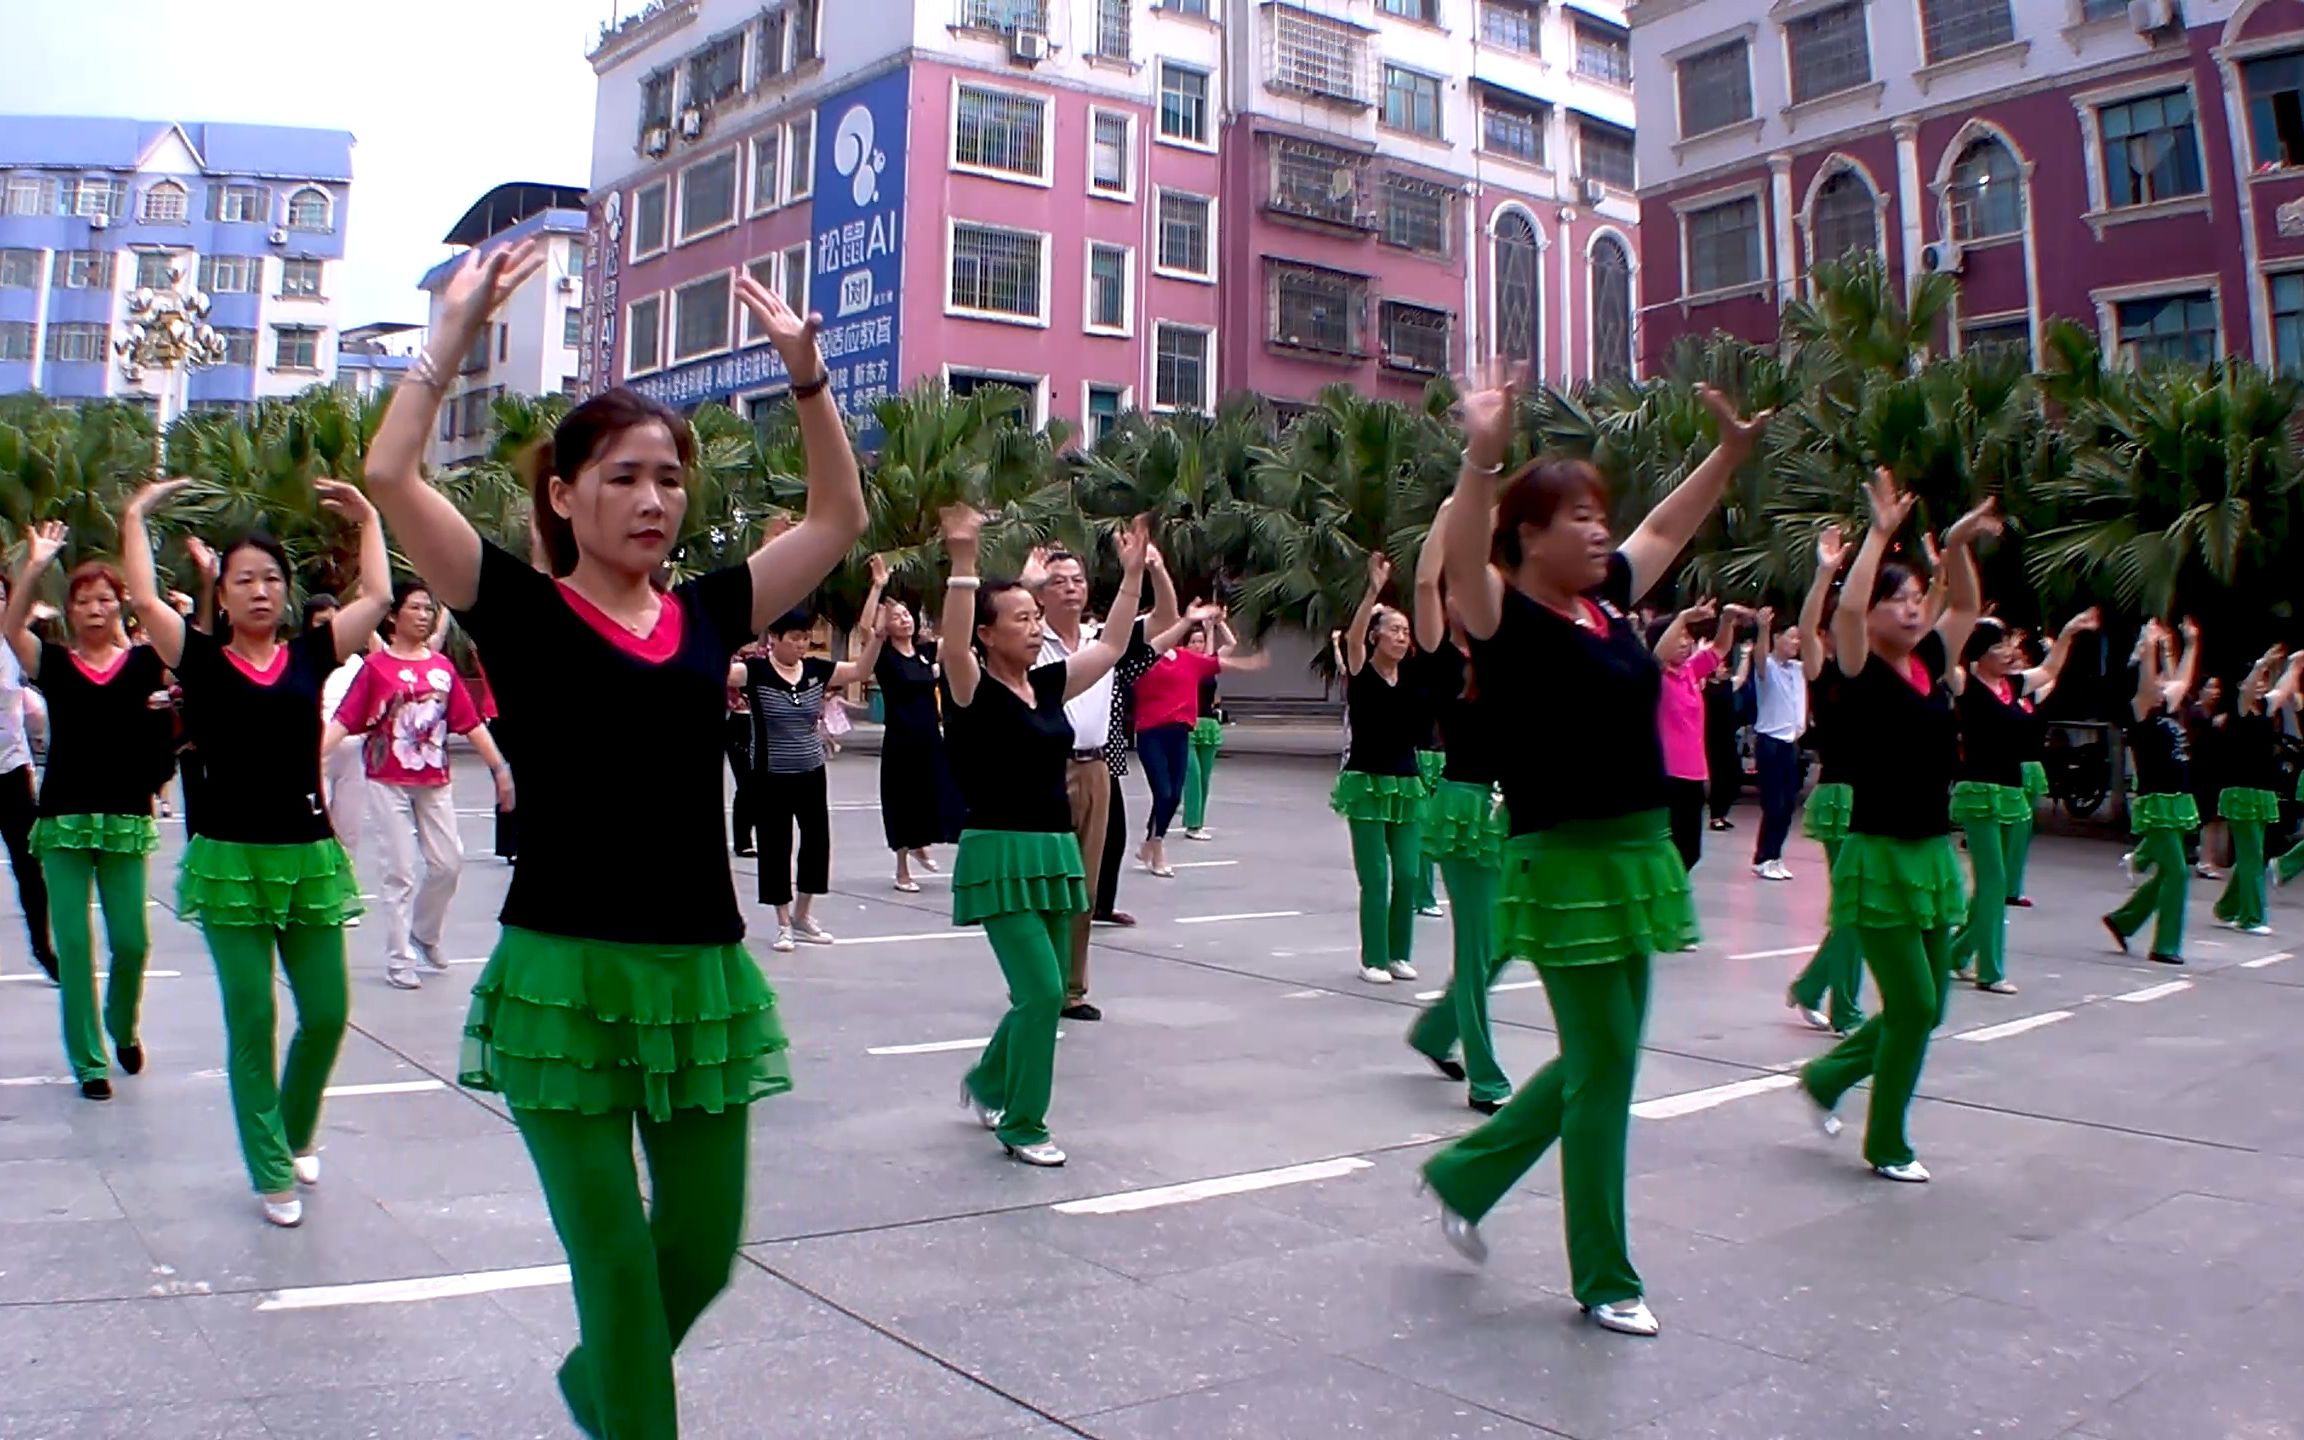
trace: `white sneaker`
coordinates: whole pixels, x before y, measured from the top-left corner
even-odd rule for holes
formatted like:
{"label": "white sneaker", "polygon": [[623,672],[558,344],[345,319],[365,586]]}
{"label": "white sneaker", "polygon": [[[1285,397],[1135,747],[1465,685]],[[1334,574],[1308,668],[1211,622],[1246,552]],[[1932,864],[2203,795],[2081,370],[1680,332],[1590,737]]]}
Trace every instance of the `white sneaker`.
{"label": "white sneaker", "polygon": [[421,977],[412,969],[397,967],[388,967],[386,979],[388,983],[395,988],[406,990],[419,990],[422,984]]}
{"label": "white sneaker", "polygon": [[1803,1022],[1812,1029],[1823,1032],[1830,1032],[1833,1028],[1827,1013],[1821,1009],[1807,1006],[1801,1003],[1793,992],[1788,988],[1785,999],[1786,1007],[1795,1010]]}
{"label": "white sneaker", "polygon": [[437,946],[420,941],[412,940],[411,944],[417,954],[422,970],[434,973],[446,973],[449,968],[448,963],[439,957]]}
{"label": "white sneaker", "polygon": [[2274,934],[2273,928],[2266,924],[2259,924],[2241,928],[2243,933],[2253,936],[2262,937],[2268,937]]}
{"label": "white sneaker", "polygon": [[1904,1183],[1927,1183],[1931,1178],[1929,1172],[1916,1160],[1893,1165],[1874,1165],[1875,1173],[1884,1178]]}
{"label": "white sneaker", "polygon": [[1443,918],[1445,911],[1437,904],[1437,903],[1418,907],[1417,913],[1420,917],[1429,918]]}
{"label": "white sneaker", "polygon": [[788,926],[780,928],[776,938],[772,945],[773,950],[780,953],[790,953],[796,948],[793,929]]}
{"label": "white sneaker", "polygon": [[296,1180],[301,1184],[307,1186],[317,1186],[321,1177],[321,1161],[317,1153],[306,1155],[299,1154],[293,1157],[292,1165]]}
{"label": "white sneaker", "polygon": [[1204,826],[1196,829],[1188,828],[1183,832],[1185,839],[1205,842],[1214,840],[1213,832]]}
{"label": "white sneaker", "polygon": [[1620,1333],[1643,1337],[1653,1337],[1660,1332],[1660,1324],[1640,1296],[1628,1300],[1608,1303],[1592,1307],[1586,1312],[1603,1328]]}
{"label": "white sneaker", "polygon": [[1845,1127],[1832,1108],[1824,1105],[1806,1089],[1804,1084],[1796,1084],[1794,1089],[1811,1118],[1811,1122],[1825,1139],[1835,1139]]}
{"label": "white sneaker", "polygon": [[816,945],[831,945],[835,937],[810,918],[795,917],[788,931],[798,942]]}
{"label": "white sneaker", "polygon": [[265,1219],[271,1224],[284,1228],[293,1228],[301,1224],[302,1216],[302,1205],[300,1199],[291,1194],[286,1200],[279,1200],[263,1197],[262,1206]]}
{"label": "white sneaker", "polygon": [[2222,878],[2221,873],[2211,865],[2205,862],[2200,862],[2194,866],[2194,872],[2200,879],[2213,881]]}
{"label": "white sneaker", "polygon": [[1395,961],[1388,964],[1387,971],[1392,980],[1411,981],[1418,979],[1418,972],[1408,961]]}
{"label": "white sneaker", "polygon": [[1760,878],[1772,881],[1788,881],[1794,878],[1791,872],[1778,860],[1771,860],[1754,866],[1754,873]]}
{"label": "white sneaker", "polygon": [[1391,984],[1394,976],[1388,968],[1365,966],[1360,969],[1360,978],[1366,983],[1385,985]]}
{"label": "white sneaker", "polygon": [[2136,859],[2135,852],[2125,852],[2120,858],[2119,864],[2125,880],[2132,884],[2137,883]]}
{"label": "white sneaker", "polygon": [[1056,1168],[1065,1165],[1067,1157],[1061,1149],[1051,1142],[1019,1146],[1010,1145],[1004,1147],[1009,1155],[1026,1165],[1043,1168]]}

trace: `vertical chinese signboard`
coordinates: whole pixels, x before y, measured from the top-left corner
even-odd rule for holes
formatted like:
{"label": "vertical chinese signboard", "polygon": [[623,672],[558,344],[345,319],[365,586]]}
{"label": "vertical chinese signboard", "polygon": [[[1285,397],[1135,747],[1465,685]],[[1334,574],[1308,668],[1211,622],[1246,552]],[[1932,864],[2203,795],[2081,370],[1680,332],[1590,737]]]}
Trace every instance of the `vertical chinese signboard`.
{"label": "vertical chinese signboard", "polygon": [[579,360],[579,391],[587,397],[607,388],[617,374],[615,345],[620,304],[620,274],[623,245],[623,192],[614,190],[592,208],[587,225],[584,274],[586,278]]}

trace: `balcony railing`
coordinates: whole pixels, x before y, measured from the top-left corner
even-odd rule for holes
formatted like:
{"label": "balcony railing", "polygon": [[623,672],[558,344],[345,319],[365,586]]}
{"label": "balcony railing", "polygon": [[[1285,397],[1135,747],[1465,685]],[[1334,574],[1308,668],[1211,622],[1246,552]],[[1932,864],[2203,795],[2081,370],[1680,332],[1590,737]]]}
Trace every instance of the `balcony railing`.
{"label": "balcony railing", "polygon": [[1007,32],[1024,31],[1048,33],[1048,0],[956,0],[957,6],[955,24],[959,27]]}
{"label": "balcony railing", "polygon": [[1342,226],[1366,228],[1371,224],[1362,196],[1362,161],[1348,153],[1295,140],[1274,140],[1271,157],[1271,186],[1267,207],[1276,212]]}

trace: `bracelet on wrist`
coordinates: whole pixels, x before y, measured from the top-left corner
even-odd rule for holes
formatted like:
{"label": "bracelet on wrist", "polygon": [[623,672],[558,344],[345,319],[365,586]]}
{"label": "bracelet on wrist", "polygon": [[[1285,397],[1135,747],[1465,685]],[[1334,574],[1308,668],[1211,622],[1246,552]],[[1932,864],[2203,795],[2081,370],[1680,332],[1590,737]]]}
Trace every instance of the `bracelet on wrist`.
{"label": "bracelet on wrist", "polygon": [[826,390],[830,379],[828,369],[820,369],[816,378],[804,383],[794,383],[789,392],[795,402],[810,398]]}
{"label": "bracelet on wrist", "polygon": [[981,585],[981,577],[973,575],[957,576],[948,577],[947,588],[965,591],[974,591],[979,589]]}

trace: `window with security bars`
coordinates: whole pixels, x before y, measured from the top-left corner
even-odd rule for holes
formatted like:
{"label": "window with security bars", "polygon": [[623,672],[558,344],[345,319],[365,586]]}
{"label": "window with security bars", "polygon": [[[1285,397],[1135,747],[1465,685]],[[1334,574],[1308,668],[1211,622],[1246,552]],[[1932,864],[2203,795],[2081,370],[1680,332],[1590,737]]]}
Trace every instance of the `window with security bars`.
{"label": "window with security bars", "polygon": [[958,0],[958,24],[964,27],[1005,31],[1025,30],[1046,33],[1048,29],[1048,0]]}
{"label": "window with security bars", "polygon": [[1359,224],[1362,161],[1351,153],[1294,139],[1275,139],[1271,145],[1272,180],[1269,204],[1272,209],[1291,215],[1345,225]]}
{"label": "window with security bars", "polygon": [[1970,143],[1955,164],[1947,191],[1954,239],[1964,241],[1977,240],[2018,233],[2023,225],[2023,194],[2021,170],[2012,153],[1999,140],[1986,138]]}
{"label": "window with security bars", "polygon": [[1365,83],[1366,37],[1362,31],[1345,23],[1287,5],[1271,6],[1273,30],[1272,87],[1361,104],[1368,102]]}
{"label": "window with security bars", "polygon": [[1111,195],[1127,195],[1132,187],[1130,160],[1132,120],[1124,113],[1095,110],[1093,114],[1090,188],[1099,193]]}
{"label": "window with security bars", "polygon": [[1938,63],[2010,42],[2015,38],[2009,0],[1921,0],[1924,40],[1928,61]]}
{"label": "window with security bars", "polygon": [[1270,267],[1270,340],[1277,345],[1330,354],[1351,356],[1363,353],[1362,329],[1367,285],[1366,278],[1317,267],[1282,263]]}
{"label": "window with security bars", "polygon": [[287,203],[285,216],[287,227],[295,230],[325,232],[331,228],[331,208],[329,196],[323,191],[310,186],[292,193]]}
{"label": "window with security bars", "polygon": [[1497,357],[1536,366],[1541,314],[1541,291],[1539,283],[1539,247],[1532,222],[1519,211],[1507,211],[1497,216],[1494,229],[1493,250],[1495,281],[1495,341]]}
{"label": "window with security bars", "polygon": [[1632,371],[1632,299],[1630,258],[1622,242],[1611,236],[1602,236],[1591,251],[1592,278],[1593,374],[1601,379],[1628,379]]}
{"label": "window with security bars", "polygon": [[2119,208],[2203,193],[2204,179],[2190,93],[2184,89],[2101,107],[2098,112],[2107,208]]}
{"label": "window with security bars", "polygon": [[949,303],[956,309],[1034,320],[1042,318],[1043,238],[1037,234],[971,224],[958,224],[953,229]]}
{"label": "window with security bars", "polygon": [[1440,107],[1440,82],[1438,77],[1393,65],[1385,65],[1382,121],[1388,127],[1431,138],[1439,138],[1441,134]]}
{"label": "window with security bars", "polygon": [[678,238],[682,243],[731,223],[735,219],[738,160],[736,150],[730,149],[690,167],[681,173],[680,182]]}
{"label": "window with security bars", "polygon": [[1165,191],[1160,196],[1157,215],[1158,263],[1160,268],[1200,277],[1210,276],[1210,234],[1211,202],[1209,198]]}
{"label": "window with security bars", "polygon": [[188,217],[188,194],[184,186],[172,181],[162,181],[146,190],[141,206],[140,217],[145,224],[172,224],[184,222]]}
{"label": "window with security bars", "polygon": [[2275,362],[2278,373],[2288,376],[2304,376],[2304,272],[2287,272],[2269,277]]}
{"label": "window with security bars", "polygon": [[1579,75],[1623,88],[1630,88],[1633,83],[1631,52],[1628,31],[1588,17],[1578,16],[1574,23],[1576,46],[1576,70]]}
{"label": "window with security bars", "polygon": [[1864,85],[1872,80],[1864,0],[1849,1],[1793,19],[1785,24],[1792,97],[1795,104]]}
{"label": "window with security bars", "polygon": [[644,139],[648,130],[669,127],[672,117],[676,75],[671,69],[667,69],[644,77],[640,89],[640,115],[639,128]]}
{"label": "window with security bars", "polygon": [[1758,198],[1745,197],[1689,213],[1685,218],[1689,293],[1701,293],[1753,283],[1763,278]]}
{"label": "window with security bars", "polygon": [[1750,119],[1753,113],[1748,41],[1740,39],[1682,60],[1678,65],[1677,84],[1682,136],[1696,136]]}
{"label": "window with security bars", "polygon": [[1875,198],[1858,174],[1842,168],[1823,183],[1817,192],[1811,215],[1811,262],[1838,261],[1854,251],[1877,251],[1880,245]]}
{"label": "window with security bars", "polygon": [[685,286],[675,292],[672,359],[675,363],[729,349],[732,280],[726,271]]}
{"label": "window with security bars", "polygon": [[774,79],[785,72],[790,14],[782,9],[763,13],[759,20],[755,54],[755,84]]}
{"label": "window with security bars", "polygon": [[2117,338],[2122,355],[2136,366],[2156,362],[2207,363],[2219,358],[2217,300],[2212,292],[2193,292],[2124,302],[2116,306]]}
{"label": "window with security bars", "polygon": [[56,287],[76,289],[109,289],[113,282],[113,253],[100,251],[58,251],[55,257],[52,282]]}
{"label": "window with security bars", "polygon": [[0,288],[17,289],[30,289],[39,287],[42,264],[40,252],[32,249],[0,249]]}
{"label": "window with security bars", "polygon": [[1133,0],[1096,0],[1094,43],[1093,54],[1099,57],[1125,61],[1132,56],[1132,14]]}
{"label": "window with security bars", "polygon": [[1427,374],[1444,373],[1450,369],[1451,317],[1448,311],[1395,301],[1384,301],[1380,309],[1383,364],[1388,368]]}
{"label": "window with security bars", "polygon": [[1100,330],[1124,331],[1128,325],[1129,254],[1125,247],[1098,243],[1090,247],[1088,266],[1087,327]]}
{"label": "window with security bars", "polygon": [[1538,8],[1527,0],[1485,0],[1482,9],[1482,42],[1491,46],[1530,55],[1540,53],[1541,16]]}
{"label": "window with security bars", "polygon": [[1438,258],[1451,256],[1454,213],[1454,192],[1446,187],[1405,175],[1386,175],[1383,186],[1383,238],[1386,244]]}
{"label": "window with security bars", "polygon": [[109,328],[106,324],[70,322],[53,324],[48,327],[46,341],[46,359],[53,362],[103,362],[107,357],[110,346]]}
{"label": "window with security bars", "polygon": [[1048,103],[1043,99],[965,84],[958,89],[955,125],[955,163],[962,166],[1037,179],[1046,176]]}
{"label": "window with security bars", "polygon": [[1960,330],[1962,352],[1996,350],[2017,352],[2029,367],[2031,355],[2030,327],[2027,318],[2015,318],[1965,325]]}
{"label": "window with security bars", "polygon": [[13,362],[28,362],[33,358],[35,349],[35,325],[30,322],[0,322],[0,363]]}
{"label": "window with security bars", "polygon": [[274,368],[279,370],[312,371],[319,369],[319,350],[321,330],[311,327],[276,327]]}
{"label": "window with security bars", "polygon": [[1156,327],[1154,354],[1154,402],[1157,409],[1207,409],[1210,405],[1212,370],[1209,353],[1211,336],[1208,331],[1164,323]]}
{"label": "window with security bars", "polygon": [[724,100],[738,93],[743,83],[744,34],[740,31],[715,38],[691,57],[688,63],[688,98],[693,103],[710,103]]}
{"label": "window with security bars", "polygon": [[1491,93],[1482,97],[1482,149],[1532,165],[1545,165],[1544,108]]}
{"label": "window with security bars", "polygon": [[795,67],[817,59],[820,54],[820,0],[794,0],[791,7],[792,23],[792,61]]}
{"label": "window with security bars", "polygon": [[627,375],[644,373],[660,368],[662,361],[662,296],[652,296],[631,304],[627,313]]}
{"label": "window with security bars", "polygon": [[1630,191],[1636,186],[1635,143],[1632,132],[1579,116],[1577,121],[1580,175],[1615,189]]}
{"label": "window with security bars", "polygon": [[1164,138],[1205,146],[1209,140],[1209,76],[1207,72],[1162,61],[1160,70],[1159,135]]}

